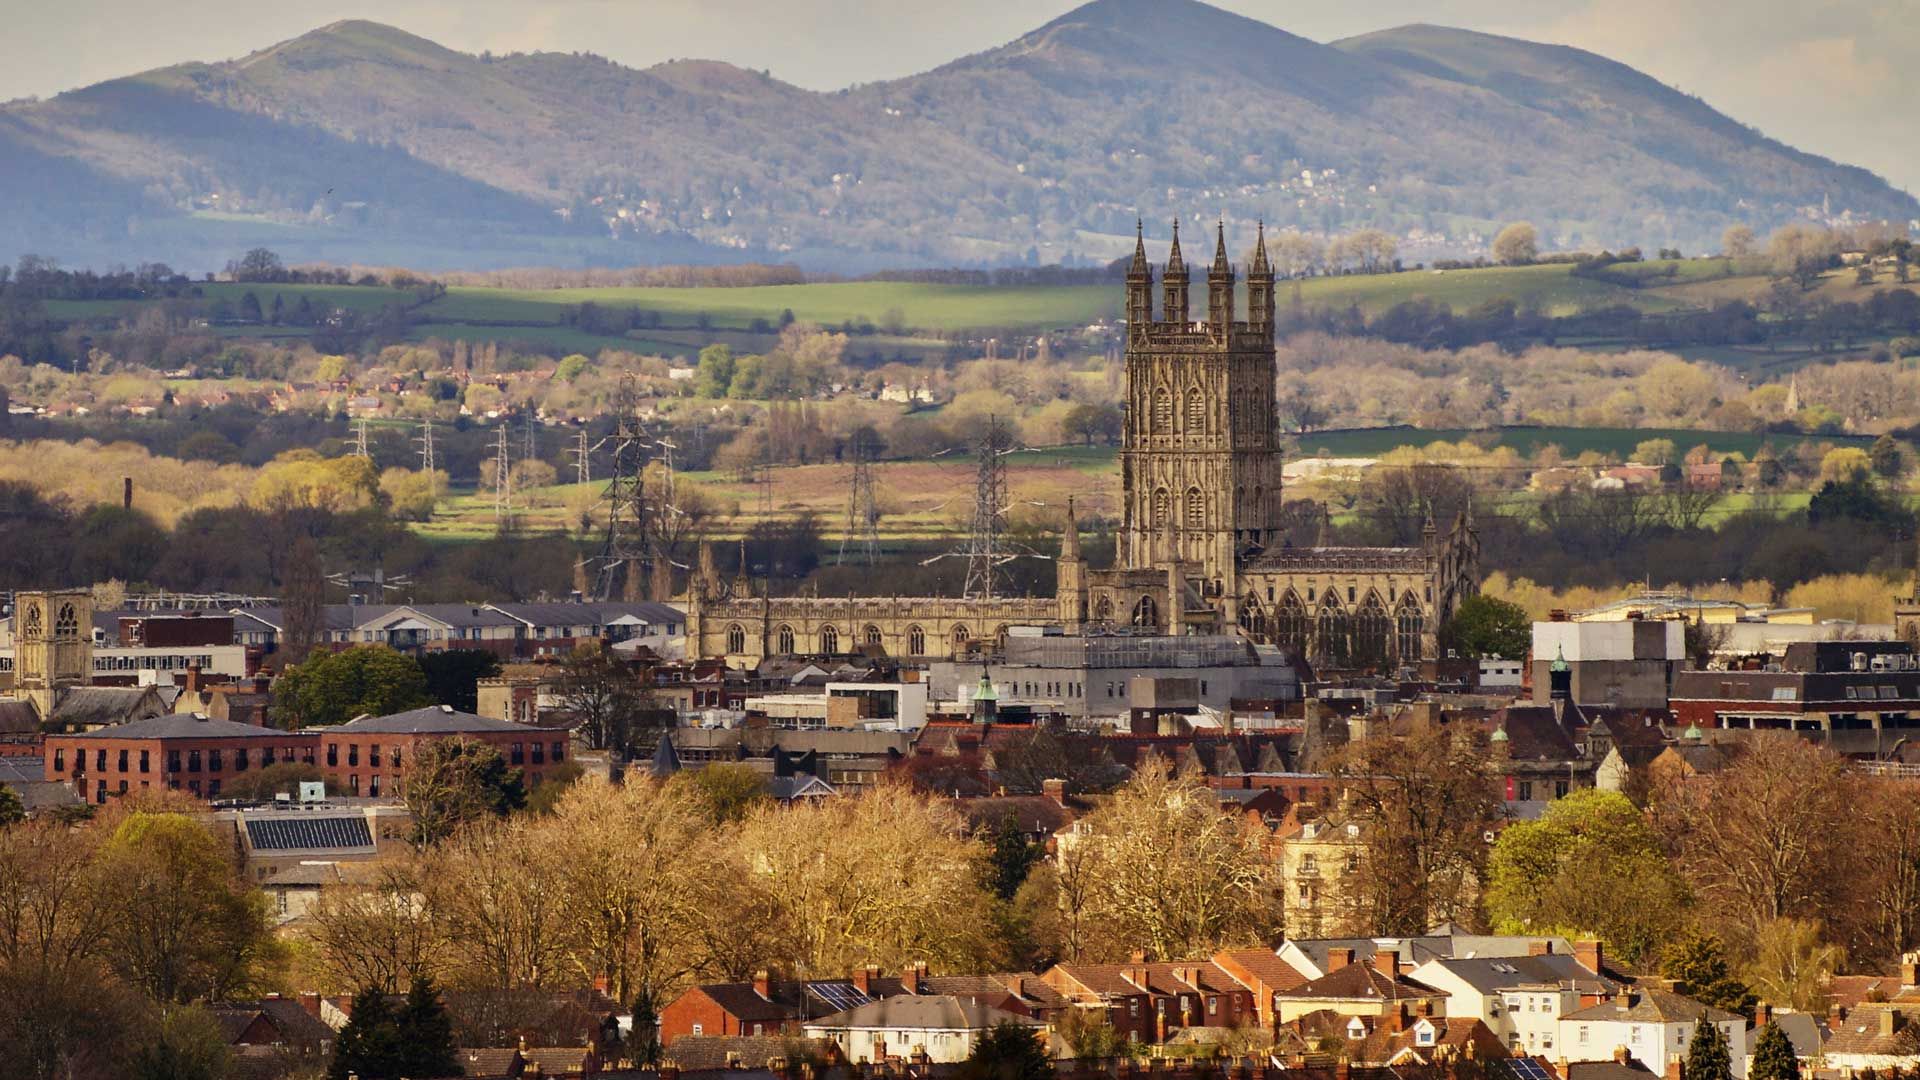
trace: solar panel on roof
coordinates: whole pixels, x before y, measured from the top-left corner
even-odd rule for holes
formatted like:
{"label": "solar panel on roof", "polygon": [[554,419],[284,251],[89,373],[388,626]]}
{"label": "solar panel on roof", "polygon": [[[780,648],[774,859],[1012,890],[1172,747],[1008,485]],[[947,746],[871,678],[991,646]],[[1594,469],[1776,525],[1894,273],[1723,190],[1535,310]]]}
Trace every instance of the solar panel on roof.
{"label": "solar panel on roof", "polygon": [[818,982],[807,984],[807,991],[818,997],[836,1012],[845,1011],[869,1003],[872,999],[849,983],[841,982]]}
{"label": "solar panel on roof", "polygon": [[1551,1080],[1550,1076],[1539,1062],[1529,1057],[1516,1057],[1508,1060],[1505,1064],[1516,1080]]}
{"label": "solar panel on roof", "polygon": [[372,847],[373,841],[367,820],[361,816],[248,819],[246,824],[250,845],[255,850],[330,849]]}

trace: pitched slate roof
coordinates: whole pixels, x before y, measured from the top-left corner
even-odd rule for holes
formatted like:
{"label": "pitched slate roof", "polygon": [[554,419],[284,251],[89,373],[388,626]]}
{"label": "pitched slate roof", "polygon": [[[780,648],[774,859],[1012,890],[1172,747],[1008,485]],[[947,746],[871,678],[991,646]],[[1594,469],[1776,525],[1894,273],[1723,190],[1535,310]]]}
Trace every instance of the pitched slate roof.
{"label": "pitched slate roof", "polygon": [[[1849,1013],[1844,1020],[1836,1021],[1822,1051],[1828,1056],[1841,1055],[1893,1056],[1906,1057],[1920,1056],[1920,1027],[1889,1005],[1868,1005]],[[1886,1019],[1891,1014],[1893,1018],[1892,1030],[1888,1033]]]}
{"label": "pitched slate roof", "polygon": [[48,719],[50,724],[90,726],[122,723],[132,718],[165,712],[165,707],[154,687],[122,687],[78,686],[61,693]]}
{"label": "pitched slate roof", "polygon": [[165,714],[113,725],[75,734],[74,738],[125,739],[207,739],[211,738],[284,739],[298,733],[189,714]]}
{"label": "pitched slate roof", "polygon": [[1737,1014],[1710,1006],[1679,994],[1657,989],[1642,989],[1625,997],[1594,1005],[1565,1014],[1561,1019],[1606,1022],[1656,1023],[1697,1022],[1704,1019],[1719,1022],[1742,1019]]}
{"label": "pitched slate roof", "polygon": [[442,734],[478,732],[510,732],[531,733],[537,730],[525,725],[458,711],[444,705],[427,707],[376,717],[364,716],[337,726],[336,730],[357,734]]}
{"label": "pitched slate roof", "polygon": [[951,1030],[979,1030],[1007,1023],[1039,1027],[1037,1020],[949,995],[900,995],[871,1002],[808,1022],[807,1028],[873,1028]]}
{"label": "pitched slate roof", "polygon": [[1534,956],[1457,958],[1433,961],[1483,994],[1525,986],[1571,987],[1585,993],[1609,993],[1619,985],[1585,968],[1574,956],[1565,954],[1549,954]]}
{"label": "pitched slate roof", "polygon": [[37,734],[41,729],[40,721],[36,710],[31,701],[23,700],[0,700],[0,735],[11,734]]}
{"label": "pitched slate roof", "polygon": [[1438,992],[1402,977],[1389,977],[1370,964],[1355,962],[1279,995],[1291,999],[1367,1000],[1393,1001],[1436,997]]}

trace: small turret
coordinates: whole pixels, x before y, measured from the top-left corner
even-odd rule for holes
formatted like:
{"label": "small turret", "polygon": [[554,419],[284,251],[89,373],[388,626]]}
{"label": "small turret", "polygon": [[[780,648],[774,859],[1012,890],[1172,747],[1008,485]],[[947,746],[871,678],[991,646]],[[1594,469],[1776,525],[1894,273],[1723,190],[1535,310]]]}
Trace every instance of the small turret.
{"label": "small turret", "polygon": [[1225,332],[1233,322],[1235,276],[1225,248],[1224,221],[1217,224],[1216,250],[1208,278],[1209,288],[1209,305],[1208,320],[1217,332]]}
{"label": "small turret", "polygon": [[1061,559],[1081,560],[1082,556],[1073,496],[1069,496],[1062,542]]}
{"label": "small turret", "polygon": [[1270,331],[1274,324],[1275,300],[1275,280],[1264,239],[1264,222],[1258,228],[1255,250],[1247,277],[1247,284],[1249,304],[1249,322],[1256,327],[1264,327]]}
{"label": "small turret", "polygon": [[699,549],[699,559],[697,580],[691,590],[695,595],[707,598],[717,597],[721,588],[711,540],[702,540]]}
{"label": "small turret", "polygon": [[1163,273],[1164,311],[1164,321],[1181,326],[1189,324],[1189,272],[1179,244],[1179,223],[1177,219],[1173,222],[1173,233],[1168,262]]}
{"label": "small turret", "polygon": [[737,571],[732,589],[733,598],[743,599],[751,596],[751,583],[745,536],[738,541],[738,560]]}
{"label": "small turret", "polygon": [[1144,244],[1143,222],[1136,221],[1136,249],[1127,276],[1127,318],[1130,331],[1142,330],[1153,321],[1153,305],[1151,293],[1152,275]]}

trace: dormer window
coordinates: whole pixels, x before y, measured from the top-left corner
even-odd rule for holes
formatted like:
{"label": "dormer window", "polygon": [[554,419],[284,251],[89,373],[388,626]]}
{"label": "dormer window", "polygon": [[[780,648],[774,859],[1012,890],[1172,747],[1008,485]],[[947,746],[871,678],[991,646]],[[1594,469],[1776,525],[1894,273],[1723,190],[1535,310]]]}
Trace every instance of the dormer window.
{"label": "dormer window", "polygon": [[1428,1047],[1435,1045],[1436,1035],[1434,1025],[1424,1020],[1414,1028],[1415,1044],[1419,1046]]}
{"label": "dormer window", "polygon": [[1360,1018],[1356,1017],[1351,1019],[1347,1027],[1347,1037],[1352,1040],[1364,1040],[1368,1034],[1364,1023]]}

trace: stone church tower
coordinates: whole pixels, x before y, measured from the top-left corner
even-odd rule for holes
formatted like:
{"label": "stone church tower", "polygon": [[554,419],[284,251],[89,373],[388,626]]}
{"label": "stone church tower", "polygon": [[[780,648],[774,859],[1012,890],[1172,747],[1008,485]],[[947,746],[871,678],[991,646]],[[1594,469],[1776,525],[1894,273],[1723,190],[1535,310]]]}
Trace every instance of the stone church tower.
{"label": "stone church tower", "polygon": [[1193,322],[1188,315],[1188,270],[1181,253],[1177,222],[1166,270],[1162,318],[1154,319],[1151,271],[1140,235],[1127,281],[1128,338],[1125,361],[1127,403],[1121,460],[1125,498],[1119,556],[1122,570],[1162,569],[1170,563],[1193,564],[1208,596],[1235,596],[1234,569],[1240,552],[1273,541],[1281,495],[1282,452],[1276,420],[1274,358],[1274,277],[1261,233],[1247,277],[1249,309],[1246,320],[1235,319],[1235,278],[1221,227],[1208,277],[1207,319]]}
{"label": "stone church tower", "polygon": [[15,690],[18,695],[32,702],[43,721],[51,714],[61,694],[68,688],[87,685],[91,678],[92,650],[91,593],[85,589],[48,592],[21,592],[16,594],[13,621],[15,652]]}

